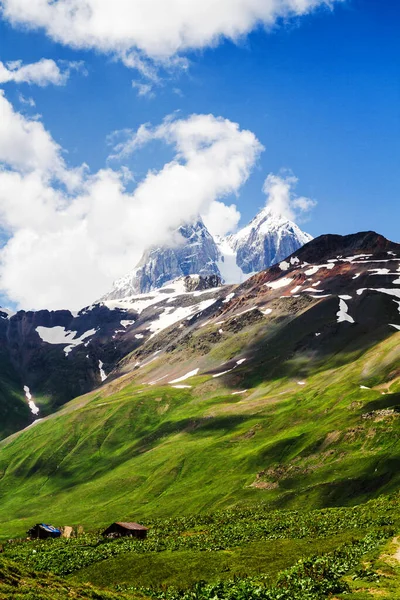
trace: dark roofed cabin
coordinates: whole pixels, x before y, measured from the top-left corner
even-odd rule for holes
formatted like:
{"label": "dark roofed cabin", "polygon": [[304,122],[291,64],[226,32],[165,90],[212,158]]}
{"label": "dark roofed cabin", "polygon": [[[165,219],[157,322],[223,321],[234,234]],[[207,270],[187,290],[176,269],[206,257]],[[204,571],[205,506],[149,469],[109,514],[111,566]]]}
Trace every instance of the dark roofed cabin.
{"label": "dark roofed cabin", "polygon": [[40,523],[42,524],[37,524],[28,531],[28,536],[32,539],[40,539],[59,538],[61,535],[61,530],[58,529],[51,525]]}
{"label": "dark roofed cabin", "polygon": [[106,537],[134,537],[140,539],[145,539],[147,535],[148,528],[136,523],[119,522],[115,522],[109,527],[104,531],[102,535]]}

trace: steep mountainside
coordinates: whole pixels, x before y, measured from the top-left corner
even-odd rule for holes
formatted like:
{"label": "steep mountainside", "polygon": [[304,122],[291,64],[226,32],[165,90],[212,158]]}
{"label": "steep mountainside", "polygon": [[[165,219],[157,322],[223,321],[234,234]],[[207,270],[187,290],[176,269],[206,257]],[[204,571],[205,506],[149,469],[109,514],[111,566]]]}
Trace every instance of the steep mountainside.
{"label": "steep mountainside", "polygon": [[203,276],[212,275],[221,276],[217,265],[219,257],[217,245],[200,218],[195,224],[181,226],[178,230],[176,245],[169,247],[150,248],[144,254],[140,262],[134,270],[126,276],[115,282],[113,291],[102,299],[107,300],[125,297],[140,293],[146,293],[152,290],[163,287],[166,283],[178,278],[194,274]]}
{"label": "steep mountainside", "polygon": [[237,264],[245,274],[256,273],[277,263],[289,256],[312,239],[310,235],[301,231],[297,225],[286,218],[277,215],[269,209],[264,209],[244,228],[237,233],[228,237],[227,241],[230,247],[235,251]]}
{"label": "steep mountainside", "polygon": [[0,308],[0,439],[24,427],[31,422],[31,412],[18,374],[11,361],[8,345],[7,332],[8,319],[9,313]]}
{"label": "steep mountainside", "polygon": [[115,282],[113,290],[102,299],[111,300],[154,290],[179,277],[190,275],[217,275],[227,284],[241,283],[251,274],[267,268],[283,259],[311,240],[311,236],[301,231],[298,226],[282,216],[278,216],[270,210],[264,209],[244,228],[234,235],[223,238],[213,238],[200,218],[194,225],[181,226],[178,231],[178,241],[174,246],[152,248],[148,249],[135,269],[119,280]]}
{"label": "steep mountainside", "polygon": [[[70,311],[46,311],[30,312],[20,311],[14,315],[0,311],[0,383],[2,393],[0,397],[0,439],[48,414],[75,397],[88,392],[101,385],[123,357],[140,347],[143,342],[182,319],[208,307],[215,302],[215,295],[225,293],[217,276],[202,277],[198,276],[183,279],[148,295],[132,296],[116,302],[112,301],[92,305],[73,315]],[[219,288],[209,293],[208,288]]]}
{"label": "steep mountainside", "polygon": [[106,308],[113,310],[129,307],[140,314],[141,344],[118,363],[100,389],[78,398],[34,426],[2,442],[0,452],[1,534],[25,528],[30,521],[43,519],[92,525],[112,520],[203,511],[222,506],[264,500],[279,507],[326,506],[354,503],[398,488],[400,481],[400,246],[370,232],[343,237],[326,235],[310,242],[287,259],[235,287],[182,293],[181,283],[149,295],[146,300],[136,298],[108,301]]}

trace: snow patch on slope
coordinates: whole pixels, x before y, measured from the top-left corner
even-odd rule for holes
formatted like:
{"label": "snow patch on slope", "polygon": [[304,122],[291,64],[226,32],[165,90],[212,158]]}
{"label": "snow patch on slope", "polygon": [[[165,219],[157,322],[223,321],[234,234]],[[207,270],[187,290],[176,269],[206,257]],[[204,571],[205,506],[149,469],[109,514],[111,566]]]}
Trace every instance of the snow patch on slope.
{"label": "snow patch on slope", "polygon": [[80,337],[76,338],[77,332],[75,331],[67,331],[64,327],[58,326],[47,328],[49,327],[38,326],[36,330],[42,340],[47,343],[55,345],[63,345],[67,344],[64,349],[64,352],[66,356],[76,347],[82,344],[87,339],[96,334],[97,329],[92,329],[85,332]]}
{"label": "snow patch on slope", "polygon": [[194,370],[193,370],[181,377],[173,380],[168,383],[172,384],[179,383],[188,379],[192,377],[197,375],[200,369],[198,368]]}
{"label": "snow patch on slope", "polygon": [[286,286],[292,283],[293,279],[291,278],[283,278],[276,281],[267,283],[265,285],[273,289],[278,289]]}
{"label": "snow patch on slope", "polygon": [[121,323],[121,327],[122,326],[126,329],[133,325],[136,322],[133,320],[123,320],[119,323]]}
{"label": "snow patch on slope", "polygon": [[344,322],[348,322],[353,324],[355,323],[354,319],[348,314],[349,307],[343,299],[340,299],[339,306],[339,310],[337,313],[337,318],[338,316],[337,322],[339,323]]}

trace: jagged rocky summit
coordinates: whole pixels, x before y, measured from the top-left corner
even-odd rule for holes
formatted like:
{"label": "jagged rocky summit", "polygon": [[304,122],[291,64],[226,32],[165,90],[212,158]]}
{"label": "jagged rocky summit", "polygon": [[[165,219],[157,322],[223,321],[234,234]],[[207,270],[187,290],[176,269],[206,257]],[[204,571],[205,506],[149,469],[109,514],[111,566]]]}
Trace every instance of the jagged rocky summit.
{"label": "jagged rocky summit", "polygon": [[256,273],[282,261],[304,245],[312,240],[312,236],[302,231],[295,223],[280,215],[276,215],[272,210],[265,208],[245,227],[237,233],[232,235],[227,238],[228,245],[235,251],[237,266],[247,275]]}
{"label": "jagged rocky summit", "polygon": [[113,290],[102,299],[111,300],[130,296],[136,294],[145,293],[163,287],[167,282],[194,274],[202,276],[221,276],[218,266],[219,252],[214,240],[200,218],[196,223],[189,225],[183,225],[178,229],[177,244],[170,247],[152,247],[145,251],[139,263],[134,270],[115,282]]}
{"label": "jagged rocky summit", "polygon": [[101,300],[112,300],[148,292],[162,287],[167,283],[181,277],[193,275],[220,277],[221,281],[228,284],[241,283],[251,275],[279,262],[297,250],[313,238],[302,231],[297,225],[286,218],[277,214],[265,207],[248,225],[235,234],[222,238],[211,235],[201,218],[193,224],[186,224],[179,227],[177,237],[179,241],[172,246],[153,247],[146,250],[136,268],[125,276],[115,282],[113,289]]}

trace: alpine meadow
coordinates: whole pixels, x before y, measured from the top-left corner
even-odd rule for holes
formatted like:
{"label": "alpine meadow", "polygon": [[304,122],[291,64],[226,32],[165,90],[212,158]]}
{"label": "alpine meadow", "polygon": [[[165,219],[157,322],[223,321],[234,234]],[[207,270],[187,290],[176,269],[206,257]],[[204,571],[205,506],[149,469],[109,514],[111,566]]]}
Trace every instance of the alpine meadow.
{"label": "alpine meadow", "polygon": [[0,600],[339,600],[400,599],[400,212],[398,171],[400,124],[398,106],[400,51],[398,28],[400,9],[389,0],[186,0],[0,0],[0,513]]}

